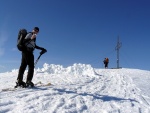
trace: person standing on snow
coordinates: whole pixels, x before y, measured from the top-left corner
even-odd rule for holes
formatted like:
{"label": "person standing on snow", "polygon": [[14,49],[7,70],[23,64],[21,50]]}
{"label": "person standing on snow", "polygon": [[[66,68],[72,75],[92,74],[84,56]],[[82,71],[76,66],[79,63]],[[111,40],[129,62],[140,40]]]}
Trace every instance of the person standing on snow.
{"label": "person standing on snow", "polygon": [[[32,86],[30,87],[34,86],[34,82],[33,84],[32,80],[34,72],[34,57],[33,53],[34,49],[37,49],[42,50],[40,54],[42,54],[46,52],[47,52],[47,50],[43,48],[36,45],[36,37],[39,32],[39,28],[38,27],[34,27],[34,28],[31,33],[30,31],[26,36],[23,42],[25,46],[24,50],[22,52],[22,57],[21,64],[19,70],[18,76],[17,78],[16,87],[19,86],[25,87]],[[27,66],[28,66],[28,71],[27,75],[26,84],[23,80],[23,76]]]}
{"label": "person standing on snow", "polygon": [[104,62],[105,68],[105,69],[108,68],[109,59],[107,58],[105,58],[103,62]]}

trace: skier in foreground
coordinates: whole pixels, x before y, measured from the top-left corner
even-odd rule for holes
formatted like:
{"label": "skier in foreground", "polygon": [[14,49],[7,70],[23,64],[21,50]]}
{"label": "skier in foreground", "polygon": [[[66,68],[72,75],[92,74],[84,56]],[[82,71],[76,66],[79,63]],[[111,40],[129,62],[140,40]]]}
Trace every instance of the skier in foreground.
{"label": "skier in foreground", "polygon": [[[18,75],[16,85],[15,87],[21,86],[22,87],[26,87],[30,86],[32,87],[34,86],[34,82],[33,84],[32,80],[34,72],[34,57],[33,53],[34,49],[37,49],[42,50],[40,54],[42,54],[46,52],[47,52],[47,50],[43,48],[36,45],[36,37],[39,31],[39,29],[40,28],[36,27],[31,31],[33,32],[28,33],[25,38],[23,42],[25,46],[23,51],[22,52],[22,57],[21,64],[20,66]],[[23,76],[27,66],[28,66],[28,73],[27,75],[26,84],[23,80]]]}

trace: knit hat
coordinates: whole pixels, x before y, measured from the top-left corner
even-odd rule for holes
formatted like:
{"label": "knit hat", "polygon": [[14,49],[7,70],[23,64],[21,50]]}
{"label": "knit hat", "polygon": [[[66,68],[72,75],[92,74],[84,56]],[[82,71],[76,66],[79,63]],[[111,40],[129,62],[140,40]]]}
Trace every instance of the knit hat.
{"label": "knit hat", "polygon": [[34,27],[34,31],[35,30],[39,31],[39,28],[38,27]]}

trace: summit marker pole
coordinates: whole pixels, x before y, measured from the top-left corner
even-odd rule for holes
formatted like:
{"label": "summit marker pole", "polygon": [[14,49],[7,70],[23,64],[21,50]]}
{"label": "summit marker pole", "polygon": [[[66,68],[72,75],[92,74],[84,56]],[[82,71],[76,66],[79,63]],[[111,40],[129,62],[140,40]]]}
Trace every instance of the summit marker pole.
{"label": "summit marker pole", "polygon": [[117,67],[119,70],[119,49],[121,48],[122,44],[119,40],[119,35],[118,38],[117,45],[115,49],[117,52]]}

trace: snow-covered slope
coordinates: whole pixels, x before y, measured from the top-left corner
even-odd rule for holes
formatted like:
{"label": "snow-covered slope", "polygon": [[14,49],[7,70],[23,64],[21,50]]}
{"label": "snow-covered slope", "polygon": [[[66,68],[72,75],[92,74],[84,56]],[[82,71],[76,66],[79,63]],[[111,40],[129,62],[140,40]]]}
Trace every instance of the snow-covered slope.
{"label": "snow-covered slope", "polygon": [[[135,69],[93,69],[90,65],[82,64],[75,64],[66,68],[60,65],[54,65],[44,64],[42,69],[36,69],[34,75],[33,82],[36,83],[40,81],[45,84],[51,82],[53,85],[49,86],[33,88],[19,89],[15,91],[9,91],[5,92],[1,89],[12,87],[14,87],[17,76],[18,70],[12,70],[12,72],[0,73],[0,113],[6,113],[4,112],[13,113],[150,113],[150,71],[147,71]],[[27,72],[26,72],[24,78],[25,81]]]}

